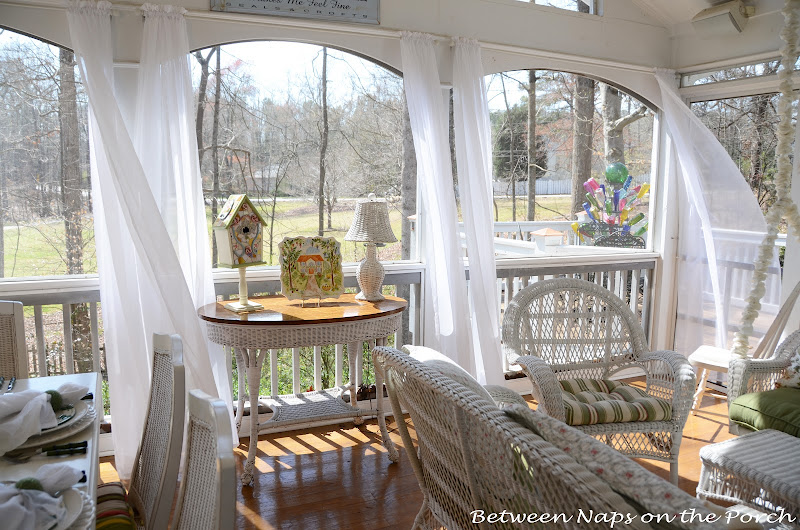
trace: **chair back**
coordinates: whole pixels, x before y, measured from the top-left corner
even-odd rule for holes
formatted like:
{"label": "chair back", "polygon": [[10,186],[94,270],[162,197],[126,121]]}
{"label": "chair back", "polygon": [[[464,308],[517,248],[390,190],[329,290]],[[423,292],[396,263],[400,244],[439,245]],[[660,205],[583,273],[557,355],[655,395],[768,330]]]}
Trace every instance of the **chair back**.
{"label": "chair back", "polygon": [[780,341],[785,327],[797,301],[800,296],[800,282],[798,282],[782,304],[775,318],[762,339],[754,351],[752,357],[756,359],[768,358],[772,356],[776,353],[776,348]]}
{"label": "chair back", "polygon": [[642,327],[628,306],[610,291],[598,285],[581,279],[561,278],[537,282],[519,291],[510,302],[503,319],[502,338],[504,348],[511,362],[519,355],[535,355],[549,364],[559,379],[583,377],[596,379],[607,377],[625,365],[635,361],[648,347]]}
{"label": "chair back", "polygon": [[235,499],[235,483],[236,479],[229,411],[222,400],[214,398],[199,390],[191,390],[189,394],[189,417],[188,421],[186,455],[182,470],[182,479],[175,513],[177,518],[172,527],[177,529],[198,530],[228,529],[234,527]]}
{"label": "chair back", "polygon": [[145,528],[160,529],[168,526],[181,455],[184,428],[185,406],[185,375],[182,354],[182,341],[179,335],[167,335],[153,334],[153,359],[150,395],[143,434],[134,463],[129,491],[129,501],[134,507]]}
{"label": "chair back", "polygon": [[24,326],[23,303],[15,301],[0,301],[0,376],[7,378],[16,377],[20,379],[29,377],[29,369],[25,339]]}
{"label": "chair back", "polygon": [[[406,451],[424,495],[423,507],[414,526],[428,528],[442,525],[450,529],[474,529],[473,512],[480,509],[486,514],[508,511],[515,514],[542,513],[577,514],[579,508],[607,513],[614,511],[635,511],[597,477],[554,446],[510,419],[497,407],[439,372],[392,348],[378,347],[373,350],[377,368],[383,371],[391,404]],[[417,452],[402,416],[403,408],[410,415],[416,435]],[[554,522],[549,528],[575,527],[574,518],[571,524]],[[485,519],[480,528],[500,528],[504,525],[490,524]],[[520,527],[508,522],[508,528]]]}

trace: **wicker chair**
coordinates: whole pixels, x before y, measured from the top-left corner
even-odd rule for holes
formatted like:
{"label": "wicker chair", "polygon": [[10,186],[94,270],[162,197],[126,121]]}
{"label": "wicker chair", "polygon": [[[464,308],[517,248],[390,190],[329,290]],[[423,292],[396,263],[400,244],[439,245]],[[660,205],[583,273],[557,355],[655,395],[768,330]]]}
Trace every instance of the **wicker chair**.
{"label": "wicker chair", "polygon": [[29,372],[25,340],[24,327],[23,304],[15,301],[0,301],[0,375],[8,379],[15,377],[20,379],[29,377]]}
{"label": "wicker chair", "polygon": [[204,530],[226,529],[234,527],[235,502],[235,484],[236,480],[230,419],[230,414],[223,401],[209,396],[200,390],[192,390],[189,394],[189,419],[186,456],[182,470],[182,480],[176,510],[176,520],[172,526],[177,529]]}
{"label": "wicker chair", "polygon": [[[154,353],[150,396],[144,430],[134,464],[127,499],[138,527],[156,529],[167,528],[178,474],[183,438],[186,393],[181,338],[177,335],[165,335],[153,334]],[[125,498],[124,488],[118,483],[100,485],[98,489],[98,527],[105,517],[120,517],[119,500]],[[104,505],[107,499],[107,510]]]}
{"label": "wicker chair", "polygon": [[[772,353],[769,357],[757,358],[732,359],[729,366],[728,397],[729,406],[739,397],[745,394],[773,390],[777,380],[784,376],[786,370],[789,366],[791,359],[800,348],[800,329],[788,336]],[[731,421],[729,427],[731,434],[743,434],[751,430]]]}
{"label": "wicker chair", "polygon": [[648,352],[646,339],[641,326],[625,303],[609,291],[595,284],[580,279],[552,279],[538,282],[523,289],[513,298],[506,310],[502,328],[504,351],[510,363],[519,365],[533,384],[533,395],[543,412],[562,421],[567,421],[566,402],[561,388],[567,380],[608,380],[623,369],[634,368],[644,371],[646,378],[645,399],[656,398],[668,402],[670,411],[658,421],[628,421],[601,423],[596,419],[588,424],[570,423],[584,432],[602,439],[619,451],[629,456],[655,459],[670,462],[670,480],[677,485],[678,477],[678,455],[683,429],[690,410],[696,375],[685,358],[672,351]]}

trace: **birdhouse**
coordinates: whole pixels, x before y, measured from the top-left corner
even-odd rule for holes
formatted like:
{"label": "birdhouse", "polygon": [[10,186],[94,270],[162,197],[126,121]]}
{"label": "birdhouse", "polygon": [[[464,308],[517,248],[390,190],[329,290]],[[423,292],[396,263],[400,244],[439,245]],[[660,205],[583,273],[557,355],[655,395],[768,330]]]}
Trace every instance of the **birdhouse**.
{"label": "birdhouse", "polygon": [[218,265],[222,267],[238,268],[265,264],[262,241],[264,220],[245,194],[234,194],[229,197],[223,206],[221,211],[213,223],[213,229],[218,251]]}

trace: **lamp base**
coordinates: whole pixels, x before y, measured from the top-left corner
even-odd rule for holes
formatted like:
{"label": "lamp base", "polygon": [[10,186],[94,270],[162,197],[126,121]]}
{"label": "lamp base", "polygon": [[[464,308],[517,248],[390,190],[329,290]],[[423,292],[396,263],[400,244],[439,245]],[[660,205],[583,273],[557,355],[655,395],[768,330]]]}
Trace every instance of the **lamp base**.
{"label": "lamp base", "polygon": [[361,261],[356,272],[356,276],[361,292],[357,294],[355,298],[359,300],[374,302],[385,300],[381,292],[382,284],[385,274],[384,268],[377,259],[376,243],[366,243],[366,255],[365,259]]}
{"label": "lamp base", "polygon": [[263,305],[246,300],[245,304],[238,302],[231,302],[224,305],[225,308],[231,311],[238,313],[242,313],[253,312],[258,310],[263,309]]}

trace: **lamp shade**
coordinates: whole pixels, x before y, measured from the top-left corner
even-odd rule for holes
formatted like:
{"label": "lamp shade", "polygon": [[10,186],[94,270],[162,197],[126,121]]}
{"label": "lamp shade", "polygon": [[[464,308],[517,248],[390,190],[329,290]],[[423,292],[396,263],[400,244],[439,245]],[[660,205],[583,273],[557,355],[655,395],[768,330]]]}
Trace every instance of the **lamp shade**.
{"label": "lamp shade", "polygon": [[391,228],[387,202],[383,199],[377,199],[374,194],[370,194],[367,199],[362,199],[357,202],[353,221],[349,230],[344,239],[348,241],[379,243],[390,243],[398,241]]}

